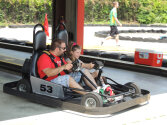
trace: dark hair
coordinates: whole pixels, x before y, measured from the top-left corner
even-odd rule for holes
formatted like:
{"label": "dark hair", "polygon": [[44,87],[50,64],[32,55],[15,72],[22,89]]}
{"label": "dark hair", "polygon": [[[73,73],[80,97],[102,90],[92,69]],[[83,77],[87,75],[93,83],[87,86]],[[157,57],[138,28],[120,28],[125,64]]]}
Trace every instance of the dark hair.
{"label": "dark hair", "polygon": [[82,48],[78,45],[73,45],[71,49],[72,52],[73,50],[73,52],[77,50],[77,49],[81,49]]}
{"label": "dark hair", "polygon": [[50,50],[53,50],[51,51],[55,50],[55,49],[60,47],[62,43],[65,43],[65,41],[58,39],[56,39],[52,41],[51,45]]}
{"label": "dark hair", "polygon": [[73,61],[74,61],[71,54],[71,51],[73,51],[73,52],[77,50],[77,49],[81,49],[82,48],[78,45],[74,45],[75,42],[72,42],[72,41],[68,44],[67,53],[67,57],[68,57]]}

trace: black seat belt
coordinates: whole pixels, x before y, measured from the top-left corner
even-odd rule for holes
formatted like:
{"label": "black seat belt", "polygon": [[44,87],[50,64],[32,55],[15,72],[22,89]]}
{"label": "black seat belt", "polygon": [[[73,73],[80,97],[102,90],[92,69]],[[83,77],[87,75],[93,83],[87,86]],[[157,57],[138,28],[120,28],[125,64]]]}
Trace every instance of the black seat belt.
{"label": "black seat belt", "polygon": [[[54,63],[56,69],[58,66],[58,64],[54,61],[55,57],[49,52],[45,50],[44,49],[43,53],[47,54],[50,58],[53,63]],[[46,80],[48,77],[46,74],[42,79]],[[64,65],[64,63],[61,57],[60,56],[61,64]],[[67,74],[70,73],[66,70],[62,70]],[[59,72],[58,76],[62,75],[60,74]]]}

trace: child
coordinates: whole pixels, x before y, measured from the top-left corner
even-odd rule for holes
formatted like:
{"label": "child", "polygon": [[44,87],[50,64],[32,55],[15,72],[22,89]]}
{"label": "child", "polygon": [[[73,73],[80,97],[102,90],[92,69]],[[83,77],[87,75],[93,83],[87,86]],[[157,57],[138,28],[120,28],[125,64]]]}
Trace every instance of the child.
{"label": "child", "polygon": [[[98,71],[94,71],[93,73],[90,73],[89,69],[90,70],[91,68],[92,70],[95,64],[91,63],[85,63],[80,60],[79,59],[79,58],[81,54],[81,50],[80,46],[75,44],[76,43],[71,42],[69,45],[67,57],[68,56],[67,60],[66,58],[67,63],[71,63],[75,61],[77,59],[79,61],[79,65],[81,69],[84,73],[85,75],[89,77],[92,82],[97,86],[95,79],[98,75]],[[85,83],[91,88],[94,90],[95,90],[97,89],[93,86],[92,85],[88,80],[84,78]],[[82,74],[79,72],[75,72],[71,74],[74,76],[78,76]],[[102,81],[104,84],[103,80]]]}

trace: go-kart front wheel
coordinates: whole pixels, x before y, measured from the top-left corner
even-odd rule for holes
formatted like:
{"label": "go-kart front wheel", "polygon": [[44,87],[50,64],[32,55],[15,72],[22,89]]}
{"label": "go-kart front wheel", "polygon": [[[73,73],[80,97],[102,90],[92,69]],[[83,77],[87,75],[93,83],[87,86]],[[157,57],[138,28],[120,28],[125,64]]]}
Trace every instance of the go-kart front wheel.
{"label": "go-kart front wheel", "polygon": [[141,93],[141,89],[133,82],[129,82],[124,85],[134,89],[135,91],[134,95],[133,93],[134,96],[142,94]]}
{"label": "go-kart front wheel", "polygon": [[82,105],[88,108],[102,107],[103,106],[103,102],[101,97],[98,93],[92,92],[90,93],[89,93],[83,96],[81,101],[81,105]]}
{"label": "go-kart front wheel", "polygon": [[17,90],[21,92],[23,92],[30,93],[31,91],[31,87],[29,82],[27,81],[29,80],[23,79],[22,79],[18,81],[17,86]]}

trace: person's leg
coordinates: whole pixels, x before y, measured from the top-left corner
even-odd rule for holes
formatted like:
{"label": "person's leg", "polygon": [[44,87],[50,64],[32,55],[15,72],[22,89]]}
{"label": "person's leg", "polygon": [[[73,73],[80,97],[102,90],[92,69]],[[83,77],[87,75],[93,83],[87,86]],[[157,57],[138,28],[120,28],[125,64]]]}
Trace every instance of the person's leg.
{"label": "person's leg", "polygon": [[115,25],[115,35],[116,45],[119,45],[119,32],[117,27]]}
{"label": "person's leg", "polygon": [[111,36],[109,36],[104,39],[106,40],[113,39],[113,37]]}
{"label": "person's leg", "polygon": [[[90,70],[85,69],[84,72],[85,75],[97,86],[97,85],[94,78],[92,76],[89,71]],[[96,89],[85,77],[84,80],[85,84],[89,86],[92,90],[96,90]]]}
{"label": "person's leg", "polygon": [[115,37],[116,43],[116,45],[119,45],[119,35],[118,33]]}
{"label": "person's leg", "polygon": [[[98,77],[99,70],[98,72],[97,70],[95,71],[91,74],[94,79],[97,77]],[[102,84],[102,86],[105,86],[105,83],[103,77],[105,76],[101,76],[100,79],[100,80]]]}
{"label": "person's leg", "polygon": [[[69,79],[69,87],[74,88],[85,90],[71,77]],[[86,93],[87,92],[76,90],[72,90],[82,95],[85,95]]]}
{"label": "person's leg", "polygon": [[[56,78],[52,80],[51,81],[51,82],[62,85],[66,87],[76,88],[79,89],[83,89],[84,90],[70,75],[62,75],[64,76],[59,76]],[[83,91],[73,90],[76,92],[83,95],[87,93]]]}
{"label": "person's leg", "polygon": [[94,79],[98,76],[99,71],[95,70],[97,71],[95,71],[92,73],[91,74]]}
{"label": "person's leg", "polygon": [[108,36],[105,38],[103,38],[105,39],[101,41],[101,45],[103,45],[104,41],[106,41],[114,38],[113,35],[114,35],[113,32],[113,26],[110,26],[110,36]]}
{"label": "person's leg", "polygon": [[114,30],[113,26],[110,26],[110,36],[106,37],[105,40],[113,39],[114,34]]}

